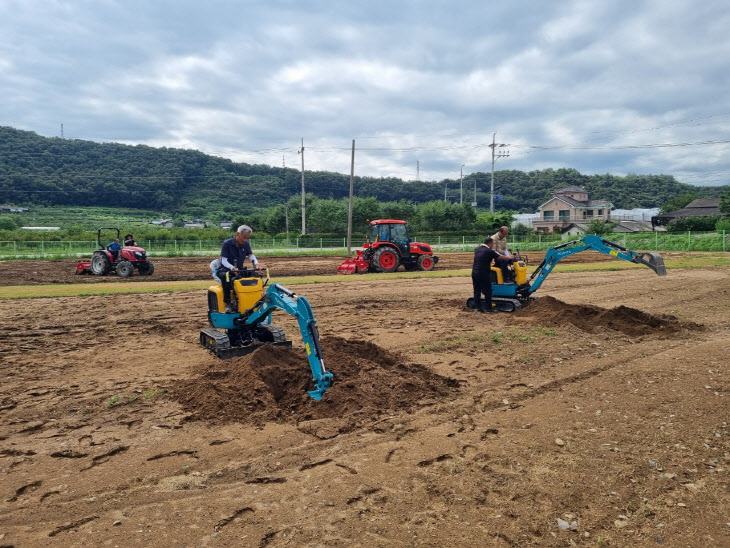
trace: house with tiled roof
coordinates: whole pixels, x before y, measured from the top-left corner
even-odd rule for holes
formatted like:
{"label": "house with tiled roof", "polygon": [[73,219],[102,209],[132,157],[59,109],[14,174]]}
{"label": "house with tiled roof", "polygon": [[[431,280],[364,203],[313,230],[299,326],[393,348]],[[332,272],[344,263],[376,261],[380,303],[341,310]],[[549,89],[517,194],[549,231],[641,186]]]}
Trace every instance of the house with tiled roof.
{"label": "house with tiled roof", "polygon": [[677,219],[687,217],[697,217],[716,216],[721,215],[719,208],[720,198],[710,198],[708,199],[697,199],[692,201],[684,208],[678,210],[656,215],[651,218],[651,222],[653,226],[664,226]]}
{"label": "house with tiled roof", "polygon": [[538,208],[539,219],[533,221],[533,227],[540,232],[559,232],[571,225],[577,223],[587,223],[593,220],[606,221],[610,220],[610,215],[612,204],[606,200],[590,200],[586,189],[575,186],[570,186],[553,191],[550,199]]}

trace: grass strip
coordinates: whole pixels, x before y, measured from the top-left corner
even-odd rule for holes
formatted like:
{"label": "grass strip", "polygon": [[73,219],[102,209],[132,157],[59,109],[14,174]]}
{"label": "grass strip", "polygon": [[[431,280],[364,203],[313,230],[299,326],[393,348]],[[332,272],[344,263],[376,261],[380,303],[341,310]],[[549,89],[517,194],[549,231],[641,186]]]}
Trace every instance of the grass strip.
{"label": "grass strip", "polygon": [[[0,287],[0,299],[9,299],[72,296],[85,296],[202,290],[216,283],[212,280],[186,280],[182,281],[109,282],[102,283],[31,285],[9,286]],[[469,277],[472,269],[461,269],[444,271],[418,272],[375,273],[347,275],[324,275],[284,277],[272,279],[272,283],[279,283],[285,286],[293,285],[328,283],[358,283],[363,281],[438,278]],[[669,269],[719,267],[730,266],[730,255],[710,255],[701,257],[691,257],[665,258],[665,266]],[[648,267],[623,261],[611,262],[602,261],[593,263],[559,264],[555,267],[554,272],[573,272],[616,271]]]}

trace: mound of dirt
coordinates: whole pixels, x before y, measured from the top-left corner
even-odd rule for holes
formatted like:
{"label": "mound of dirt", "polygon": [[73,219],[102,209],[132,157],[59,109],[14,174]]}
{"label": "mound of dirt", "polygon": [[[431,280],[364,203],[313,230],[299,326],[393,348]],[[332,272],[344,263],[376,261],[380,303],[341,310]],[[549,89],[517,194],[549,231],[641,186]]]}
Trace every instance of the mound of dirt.
{"label": "mound of dirt", "polygon": [[641,336],[659,333],[664,334],[670,334],[687,329],[697,329],[701,327],[695,324],[680,322],[677,317],[669,315],[655,316],[636,309],[624,306],[608,309],[590,305],[571,305],[549,296],[545,296],[534,300],[526,307],[513,314],[517,317],[530,319],[545,326],[559,326],[567,324],[571,324],[586,332],[595,332],[602,328],[618,331],[630,336]]}
{"label": "mound of dirt", "polygon": [[249,355],[218,362],[196,378],[178,381],[170,393],[191,415],[191,420],[204,420],[214,423],[237,422],[259,426],[270,421],[298,422],[325,419],[338,419],[337,433],[353,429],[358,421],[371,419],[398,410],[407,410],[443,399],[458,389],[458,381],[437,375],[420,365],[408,363],[399,354],[387,351],[370,342],[352,341],[336,337],[324,337],[321,342],[325,365],[334,375],[334,382],[321,401],[315,401],[305,392],[313,388],[312,373],[303,350],[274,346],[262,346]]}

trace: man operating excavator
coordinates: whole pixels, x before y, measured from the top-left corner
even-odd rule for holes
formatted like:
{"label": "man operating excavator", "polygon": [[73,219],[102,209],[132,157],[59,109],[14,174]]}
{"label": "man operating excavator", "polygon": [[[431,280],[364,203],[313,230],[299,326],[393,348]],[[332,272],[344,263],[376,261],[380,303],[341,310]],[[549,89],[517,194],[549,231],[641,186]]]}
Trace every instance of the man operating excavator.
{"label": "man operating excavator", "polygon": [[217,270],[217,276],[220,278],[223,290],[224,300],[226,304],[225,313],[237,313],[231,301],[231,292],[235,274],[239,269],[243,268],[244,262],[248,257],[254,268],[259,268],[259,262],[253,253],[249,240],[253,230],[248,225],[242,225],[238,227],[235,237],[227,239],[223,243],[221,253],[221,266]]}

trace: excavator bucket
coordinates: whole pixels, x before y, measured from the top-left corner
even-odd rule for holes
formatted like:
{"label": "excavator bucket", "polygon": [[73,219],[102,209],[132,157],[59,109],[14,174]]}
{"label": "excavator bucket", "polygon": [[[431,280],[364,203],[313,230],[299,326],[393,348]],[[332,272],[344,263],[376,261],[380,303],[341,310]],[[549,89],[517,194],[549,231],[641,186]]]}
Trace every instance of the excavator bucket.
{"label": "excavator bucket", "polygon": [[658,253],[646,252],[634,258],[633,262],[646,265],[647,266],[656,272],[660,276],[666,275],[666,270],[662,256]]}
{"label": "excavator bucket", "polygon": [[362,251],[357,250],[357,254],[355,257],[346,259],[337,269],[337,273],[342,274],[352,274],[366,272],[368,271],[369,266],[368,262],[364,260]]}

